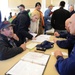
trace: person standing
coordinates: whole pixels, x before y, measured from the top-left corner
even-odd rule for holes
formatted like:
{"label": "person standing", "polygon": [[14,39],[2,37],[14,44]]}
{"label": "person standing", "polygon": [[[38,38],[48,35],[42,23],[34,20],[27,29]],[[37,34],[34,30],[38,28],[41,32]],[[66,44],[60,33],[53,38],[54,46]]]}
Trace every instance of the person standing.
{"label": "person standing", "polygon": [[8,21],[11,17],[12,19],[12,12],[10,12],[9,14]]}
{"label": "person standing", "polygon": [[53,5],[49,5],[47,10],[45,11],[44,16],[45,28],[45,34],[46,32],[46,31],[52,28],[51,23],[51,15],[52,11],[51,10],[53,9]]}
{"label": "person standing", "polygon": [[[38,35],[43,34],[44,30],[43,28],[44,26],[44,20],[43,13],[40,11],[41,7],[41,3],[39,2],[38,1],[35,5],[35,9],[31,14],[31,18],[32,20],[34,16],[38,16],[37,20],[37,24],[36,28],[37,26],[36,30]],[[37,30],[38,30],[38,31],[37,32]]]}
{"label": "person standing", "polygon": [[74,8],[73,4],[72,6],[71,4],[69,7],[70,16],[73,16],[71,15],[75,13]]}
{"label": "person standing", "polygon": [[22,4],[18,6],[19,11],[20,11],[17,16],[12,22],[14,25],[15,23],[14,29],[14,33],[17,34],[17,35],[22,41],[23,44],[26,40],[26,38],[30,39],[34,39],[34,37],[29,33],[30,19],[30,18],[27,11],[25,11],[25,6]]}
{"label": "person standing", "polygon": [[64,0],[63,2],[62,0],[60,3],[60,8],[54,11],[51,19],[51,23],[52,27],[56,30],[54,31],[61,32],[66,32],[65,25],[66,18],[67,20],[70,16],[70,12],[65,9],[64,10],[65,4]]}

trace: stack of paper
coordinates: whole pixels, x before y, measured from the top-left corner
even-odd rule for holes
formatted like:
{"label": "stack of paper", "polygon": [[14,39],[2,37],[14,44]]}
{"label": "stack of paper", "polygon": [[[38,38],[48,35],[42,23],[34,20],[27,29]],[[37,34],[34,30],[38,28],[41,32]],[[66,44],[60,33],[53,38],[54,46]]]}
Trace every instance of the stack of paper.
{"label": "stack of paper", "polygon": [[39,43],[31,43],[25,46],[27,47],[25,48],[32,49]]}
{"label": "stack of paper", "polygon": [[43,75],[45,68],[49,58],[49,55],[48,55],[42,53],[30,52],[28,53],[23,57],[21,59],[18,63],[7,72],[6,75]]}
{"label": "stack of paper", "polygon": [[37,36],[35,40],[31,40],[34,42],[42,42],[46,40],[50,40],[50,35],[39,35],[38,38]]}

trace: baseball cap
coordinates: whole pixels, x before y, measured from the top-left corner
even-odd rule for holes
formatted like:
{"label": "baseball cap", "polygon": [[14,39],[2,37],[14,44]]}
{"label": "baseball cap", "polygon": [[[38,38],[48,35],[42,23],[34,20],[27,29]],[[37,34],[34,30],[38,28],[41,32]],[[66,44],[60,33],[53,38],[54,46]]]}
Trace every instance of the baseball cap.
{"label": "baseball cap", "polygon": [[53,7],[55,6],[51,4],[47,7]]}
{"label": "baseball cap", "polygon": [[17,5],[18,8],[21,7],[25,8],[26,7],[22,4],[21,3],[18,7]]}
{"label": "baseball cap", "polygon": [[40,44],[36,45],[36,48],[47,49],[49,49],[54,47],[54,43],[50,42],[45,40],[46,41],[44,41]]}
{"label": "baseball cap", "polygon": [[10,26],[13,26],[15,24],[11,24],[9,21],[4,21],[0,23],[0,30],[4,28],[6,28]]}

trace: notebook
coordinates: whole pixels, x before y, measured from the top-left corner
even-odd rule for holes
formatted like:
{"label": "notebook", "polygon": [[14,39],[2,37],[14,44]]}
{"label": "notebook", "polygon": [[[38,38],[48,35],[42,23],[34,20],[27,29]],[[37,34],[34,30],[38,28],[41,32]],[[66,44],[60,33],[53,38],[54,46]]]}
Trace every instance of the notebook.
{"label": "notebook", "polygon": [[7,75],[43,75],[44,73],[44,71],[48,62],[50,55],[45,54],[41,53],[33,52],[28,52],[27,54],[22,57],[20,61],[9,70],[6,74]]}
{"label": "notebook", "polygon": [[27,47],[25,48],[32,49],[39,43],[31,43],[25,46]]}
{"label": "notebook", "polygon": [[37,36],[35,40],[32,40],[32,42],[40,42],[40,43],[46,40],[50,40],[50,35],[41,35]]}

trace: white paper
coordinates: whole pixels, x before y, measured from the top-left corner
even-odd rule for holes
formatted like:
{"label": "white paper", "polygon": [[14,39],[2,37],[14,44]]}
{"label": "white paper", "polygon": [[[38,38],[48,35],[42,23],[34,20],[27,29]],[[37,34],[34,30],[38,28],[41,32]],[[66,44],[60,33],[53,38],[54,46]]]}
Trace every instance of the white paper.
{"label": "white paper", "polygon": [[39,43],[31,43],[25,46],[27,47],[25,48],[32,49]]}
{"label": "white paper", "polygon": [[6,73],[6,75],[10,74],[13,75],[42,75],[45,68],[45,66],[36,64],[29,62],[20,60],[15,66]]}
{"label": "white paper", "polygon": [[[61,53],[65,56],[69,56],[68,55],[66,52],[63,52]],[[54,55],[54,52],[52,52],[51,55]]]}
{"label": "white paper", "polygon": [[47,65],[46,64],[49,58],[49,55],[48,55],[41,53],[34,52],[31,52],[27,53],[24,57],[23,55],[22,60],[26,61],[33,62],[37,64],[43,65]]}
{"label": "white paper", "polygon": [[30,52],[28,53],[24,56],[23,56],[19,62],[6,73],[6,75],[10,75],[8,74],[13,75],[43,75],[45,68],[49,58],[49,55],[48,55],[41,53],[34,52]]}
{"label": "white paper", "polygon": [[29,33],[34,36],[32,37],[36,37],[37,34],[35,33]]}
{"label": "white paper", "polygon": [[41,35],[37,36],[35,40],[31,40],[34,42],[40,42],[40,43],[46,40],[50,40],[50,35]]}

